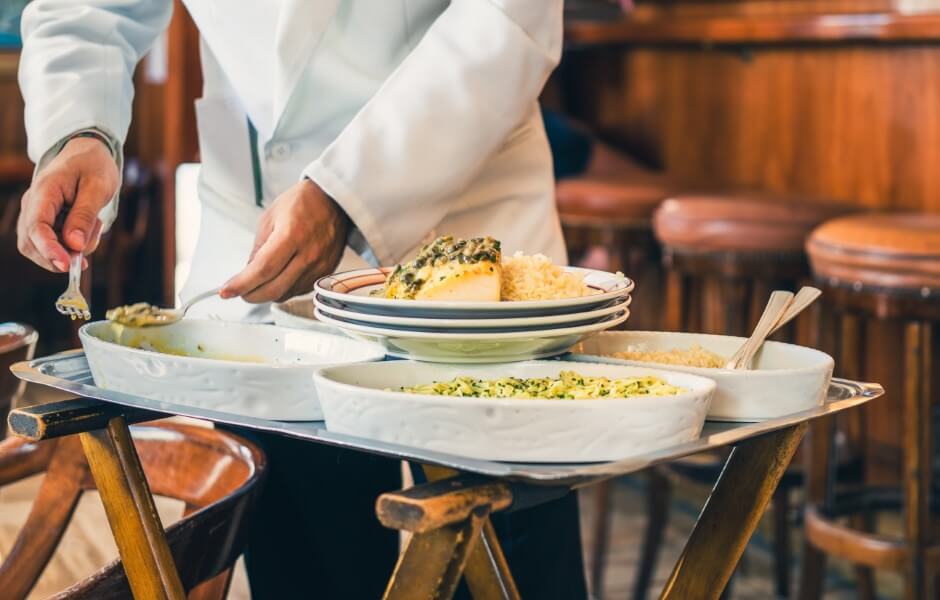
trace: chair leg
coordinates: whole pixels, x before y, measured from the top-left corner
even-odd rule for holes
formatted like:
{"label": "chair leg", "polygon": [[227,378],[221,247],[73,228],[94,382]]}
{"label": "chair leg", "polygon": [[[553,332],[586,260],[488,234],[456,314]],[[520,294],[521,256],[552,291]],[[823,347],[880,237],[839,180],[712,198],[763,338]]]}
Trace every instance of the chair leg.
{"label": "chair leg", "polygon": [[591,558],[590,587],[593,594],[598,597],[602,595],[605,570],[609,545],[611,510],[610,505],[613,492],[611,480],[606,480],[594,486],[594,492]]}
{"label": "chair leg", "polygon": [[649,479],[647,493],[647,524],[634,586],[633,596],[635,600],[646,600],[658,560],[659,555],[665,536],[665,532],[668,520],[671,497],[671,482],[665,475],[656,468],[647,470]]}
{"label": "chair leg", "polygon": [[927,598],[929,591],[930,575],[926,567],[926,556],[929,539],[929,492],[931,485],[931,396],[930,384],[932,340],[931,327],[928,323],[914,322],[905,327],[905,365],[903,439],[904,467],[903,472],[905,533],[911,560],[905,580],[905,597],[909,600]]}
{"label": "chair leg", "polygon": [[[859,600],[875,600],[876,596],[875,573],[872,568],[860,565],[856,565],[854,569],[856,581],[856,595]],[[871,512],[852,515],[849,519],[850,526],[854,529],[864,532],[871,532],[875,529]]]}
{"label": "chair leg", "polygon": [[687,305],[685,300],[687,292],[683,274],[675,269],[669,269],[666,274],[665,290],[663,306],[662,326],[665,331],[682,331],[685,311]]}
{"label": "chair leg", "polygon": [[81,438],[83,448],[103,504],[134,597],[158,600],[184,600],[185,594],[158,515],[125,419],[118,416],[110,420],[106,429],[82,433]]}
{"label": "chair leg", "polygon": [[[809,434],[804,444],[804,470],[805,474],[806,506],[819,506],[824,504],[830,496],[830,464],[834,423],[832,416],[812,421],[809,426]],[[802,558],[800,568],[800,580],[798,594],[799,600],[818,600],[822,597],[826,555],[811,544],[804,531]]]}
{"label": "chair leg", "polygon": [[772,500],[775,586],[776,596],[782,598],[788,598],[790,589],[790,542],[789,511],[790,507],[789,498],[790,488],[780,487],[776,491]]}

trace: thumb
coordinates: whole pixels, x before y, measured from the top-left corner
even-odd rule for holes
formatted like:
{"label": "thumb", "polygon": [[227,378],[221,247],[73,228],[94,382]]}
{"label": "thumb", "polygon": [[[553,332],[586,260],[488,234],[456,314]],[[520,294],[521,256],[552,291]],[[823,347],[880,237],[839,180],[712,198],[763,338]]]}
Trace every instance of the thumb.
{"label": "thumb", "polygon": [[63,227],[62,236],[65,244],[75,251],[84,251],[92,240],[96,229],[99,225],[98,215],[102,208],[110,201],[114,190],[109,190],[105,184],[97,179],[84,177],[80,179],[74,202],[70,208]]}

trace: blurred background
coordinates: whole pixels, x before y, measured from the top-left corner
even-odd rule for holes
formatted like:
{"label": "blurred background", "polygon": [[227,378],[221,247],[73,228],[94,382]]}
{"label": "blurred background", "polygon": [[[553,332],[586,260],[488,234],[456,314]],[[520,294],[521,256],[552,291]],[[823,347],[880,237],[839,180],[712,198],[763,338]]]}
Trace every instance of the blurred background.
{"label": "blurred background", "polygon": [[[940,211],[940,0],[579,0],[566,3],[565,55],[542,96],[559,179],[559,202],[573,261],[602,268],[621,269],[639,280],[632,328],[669,328],[738,333],[747,328],[752,306],[762,306],[768,290],[780,282],[810,278],[802,241],[816,225],[835,214],[907,212],[927,216]],[[133,121],[125,148],[126,166],[119,219],[96,253],[85,281],[96,319],[109,307],[139,301],[173,304],[191,254],[199,213],[194,191],[199,159],[192,103],[201,89],[197,31],[178,1],[172,24],[137,69]],[[34,167],[25,154],[22,100],[15,81],[19,52],[18,19],[26,0],[1,0],[0,13],[0,320],[31,324],[39,333],[38,356],[77,346],[74,324],[54,312],[53,303],[65,286],[65,276],[46,273],[19,256],[15,242],[15,222],[21,196],[30,183]],[[901,393],[905,388],[904,327],[917,311],[864,316],[848,323],[823,314],[785,335],[832,352],[840,362],[836,373],[882,382],[890,393],[841,425],[835,439],[864,458],[859,477],[868,486],[899,486],[905,461]],[[582,497],[587,552],[593,590],[598,597],[635,597],[644,526],[656,515],[649,501],[665,485],[674,491],[659,565],[670,565],[704,498],[708,479],[680,471],[632,479]],[[793,493],[765,523],[745,557],[732,598],[796,597],[802,567],[802,476],[797,473]],[[693,193],[715,203],[688,217],[696,229],[764,219],[766,228],[744,249],[722,246],[719,262],[690,262],[674,247],[696,245],[667,228],[651,231],[652,212],[667,197]],[[889,571],[875,581],[848,562],[831,558],[825,584],[827,598],[903,597],[902,576]],[[775,247],[766,232],[793,226],[799,233],[795,249]],[[901,518],[888,516],[865,527],[899,534]],[[697,271],[713,278],[677,287],[679,280]],[[748,204],[726,207],[721,200],[746,197]],[[653,590],[666,574],[652,567]],[[852,359],[846,358],[845,341],[855,340]],[[727,269],[740,264],[758,264],[752,271]],[[704,314],[689,309],[688,297]],[[755,253],[758,263],[740,258]]]}

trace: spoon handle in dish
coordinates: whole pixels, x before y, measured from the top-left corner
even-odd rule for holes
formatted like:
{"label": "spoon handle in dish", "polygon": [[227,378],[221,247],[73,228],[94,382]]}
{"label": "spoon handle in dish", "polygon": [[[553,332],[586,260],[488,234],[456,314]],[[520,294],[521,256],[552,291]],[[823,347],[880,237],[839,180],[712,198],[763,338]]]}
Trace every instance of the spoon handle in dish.
{"label": "spoon handle in dish", "polygon": [[793,292],[783,291],[774,291],[771,296],[759,321],[752,334],[726,364],[725,369],[747,369],[755,354],[789,305],[794,297]]}
{"label": "spoon handle in dish", "polygon": [[221,288],[217,286],[217,288],[212,289],[196,295],[184,303],[181,309],[184,314],[191,308],[191,306],[205,299],[215,296],[217,296]]}
{"label": "spoon handle in dish", "polygon": [[817,299],[821,296],[822,291],[817,288],[809,286],[803,286],[797,293],[770,333],[771,335],[777,331],[797,316]]}

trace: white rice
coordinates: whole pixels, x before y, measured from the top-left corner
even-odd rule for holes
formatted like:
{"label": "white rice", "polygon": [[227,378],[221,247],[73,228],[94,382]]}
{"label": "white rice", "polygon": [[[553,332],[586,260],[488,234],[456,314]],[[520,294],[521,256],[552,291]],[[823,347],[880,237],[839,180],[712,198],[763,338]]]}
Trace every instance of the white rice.
{"label": "white rice", "polygon": [[579,297],[591,294],[593,290],[585,284],[582,276],[565,271],[561,266],[554,265],[548,257],[540,254],[529,256],[518,252],[502,261],[502,276],[501,299],[505,301],[520,301],[557,299]]}

